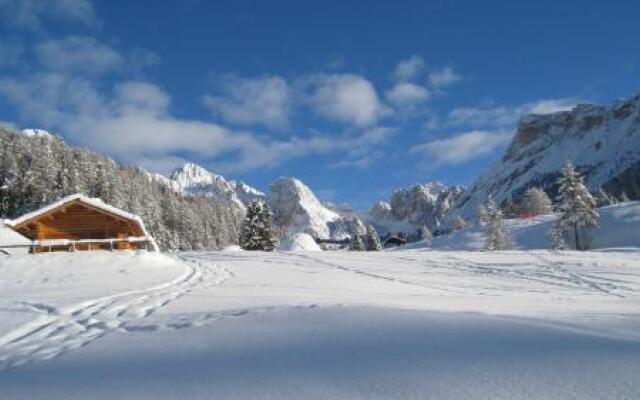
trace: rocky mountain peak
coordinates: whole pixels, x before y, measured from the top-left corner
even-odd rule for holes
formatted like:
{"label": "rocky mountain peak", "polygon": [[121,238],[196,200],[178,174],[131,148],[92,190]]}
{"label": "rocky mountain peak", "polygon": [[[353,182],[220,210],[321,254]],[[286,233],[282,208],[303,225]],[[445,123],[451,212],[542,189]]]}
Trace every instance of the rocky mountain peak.
{"label": "rocky mountain peak", "polygon": [[585,182],[591,191],[603,188],[619,196],[623,191],[632,198],[640,197],[637,180],[640,175],[640,93],[607,106],[587,104],[580,104],[571,110],[544,115],[531,115],[523,118],[519,124],[513,140],[503,157],[480,176],[469,191],[460,202],[460,212],[465,216],[473,216],[478,205],[485,201],[488,193],[492,193],[496,201],[503,202],[509,194],[517,198],[530,186],[539,186],[554,194],[557,175],[564,160],[569,158],[585,176]]}

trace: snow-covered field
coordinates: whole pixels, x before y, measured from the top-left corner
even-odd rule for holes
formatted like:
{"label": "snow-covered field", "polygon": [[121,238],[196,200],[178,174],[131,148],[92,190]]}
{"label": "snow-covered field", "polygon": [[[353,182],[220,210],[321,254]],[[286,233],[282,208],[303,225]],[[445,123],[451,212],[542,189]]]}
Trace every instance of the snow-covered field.
{"label": "snow-covered field", "polygon": [[385,252],[285,252],[259,253],[239,251],[162,254],[142,253],[83,253],[1,257],[0,267],[0,399],[237,399],[260,398],[285,399],[448,399],[473,398],[500,399],[640,399],[640,251],[582,252],[515,251],[494,253],[449,251],[410,250]]}

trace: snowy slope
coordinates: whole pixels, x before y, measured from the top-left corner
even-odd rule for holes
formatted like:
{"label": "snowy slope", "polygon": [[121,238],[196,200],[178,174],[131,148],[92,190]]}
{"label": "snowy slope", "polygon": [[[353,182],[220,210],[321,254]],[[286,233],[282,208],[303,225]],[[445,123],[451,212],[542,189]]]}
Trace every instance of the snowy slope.
{"label": "snowy slope", "polygon": [[[600,217],[600,227],[590,231],[592,249],[627,248],[635,249],[640,251],[640,202],[627,202],[605,207],[599,208]],[[505,221],[514,241],[514,245],[519,249],[550,249],[550,242],[547,234],[558,217],[554,215],[548,215],[527,219],[517,219]],[[434,238],[431,245],[433,249],[442,250],[478,250],[484,248],[484,230],[476,226]],[[418,248],[428,246],[424,243],[409,244],[409,248]]]}
{"label": "snowy slope", "polygon": [[[640,161],[640,94],[618,102],[610,106],[580,105],[571,111],[525,117],[520,123],[514,138],[504,157],[481,175],[460,202],[460,209],[455,212],[467,217],[474,216],[478,204],[484,202],[488,193],[492,193],[500,203],[510,194],[517,198],[530,186],[538,185],[552,190],[559,170],[564,159],[570,159],[585,176],[589,189],[594,190],[603,186],[618,195],[624,190],[632,198],[640,197],[637,187],[637,172]],[[636,184],[629,184],[635,180]]]}
{"label": "snowy slope", "polygon": [[0,366],[13,368],[0,372],[1,399],[59,400],[131,398],[139,400],[272,398],[277,399],[515,399],[634,399],[640,397],[640,318],[640,252],[472,252],[398,251],[370,253],[350,252],[223,252],[179,253],[174,259],[162,254],[110,253],[59,254],[0,259],[0,321],[6,325],[0,334]]}
{"label": "snowy slope", "polygon": [[27,238],[21,235],[12,229],[8,226],[0,219],[0,255],[4,253],[15,254],[24,253],[28,253],[28,248],[15,248],[12,246],[27,246],[31,244],[31,241]]}
{"label": "snowy slope", "polygon": [[304,232],[316,238],[331,238],[332,234],[331,224],[339,222],[342,218],[339,214],[323,206],[309,187],[296,178],[288,177],[281,177],[272,184],[268,199],[273,215],[273,221],[275,225],[283,228],[291,233],[298,232]]}
{"label": "snowy slope", "polygon": [[278,251],[321,251],[321,249],[315,241],[309,234],[305,233],[294,233],[288,238],[283,239],[280,243],[278,247]]}

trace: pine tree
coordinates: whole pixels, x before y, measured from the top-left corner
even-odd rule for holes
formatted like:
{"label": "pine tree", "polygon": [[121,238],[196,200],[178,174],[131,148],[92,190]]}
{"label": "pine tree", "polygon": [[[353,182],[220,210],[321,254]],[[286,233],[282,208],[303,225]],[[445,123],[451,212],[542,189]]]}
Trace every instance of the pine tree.
{"label": "pine tree", "polygon": [[246,217],[243,223],[240,239],[240,246],[246,250],[253,250],[272,251],[274,248],[271,229],[271,220],[272,216],[268,206],[263,199],[255,199],[248,207]]}
{"label": "pine tree", "polygon": [[595,208],[595,200],[586,188],[583,182],[583,179],[569,160],[566,160],[562,169],[562,176],[558,179],[559,189],[559,207],[561,214],[559,224],[562,229],[572,229],[577,250],[586,250],[587,247],[585,238],[581,238],[582,228],[587,227],[597,227],[598,223],[599,215]]}
{"label": "pine tree", "polygon": [[620,196],[620,202],[629,202],[630,200],[630,199],[627,194],[626,191],[623,191]]}
{"label": "pine tree", "polygon": [[551,201],[547,195],[545,191],[540,188],[536,187],[532,187],[526,191],[525,195],[524,206],[524,210],[526,213],[534,216],[550,214],[552,212],[552,208]]}
{"label": "pine tree", "polygon": [[593,196],[596,202],[597,207],[600,207],[614,204],[612,198],[605,190],[601,188],[593,194]]}
{"label": "pine tree", "polygon": [[480,204],[477,208],[477,221],[478,225],[483,226],[487,225],[488,219],[488,212],[486,207],[484,204]]}
{"label": "pine tree", "polygon": [[368,251],[377,251],[381,250],[382,246],[380,240],[379,234],[373,225],[367,225],[366,230],[366,236],[364,242],[364,248]]}
{"label": "pine tree", "polygon": [[355,251],[361,251],[365,250],[364,240],[362,234],[358,232],[352,234],[350,242],[350,250]]}
{"label": "pine tree", "polygon": [[502,212],[493,199],[491,195],[489,195],[487,201],[486,208],[487,212],[486,233],[485,249],[490,250],[506,250],[512,248],[512,242],[508,230],[504,224]]}
{"label": "pine tree", "polygon": [[558,222],[554,224],[548,233],[551,243],[551,248],[554,250],[564,250],[569,249],[565,237],[565,232],[559,220]]}
{"label": "pine tree", "polygon": [[8,185],[4,184],[3,180],[0,178],[0,220],[4,219],[7,216],[10,209],[10,199],[8,193]]}
{"label": "pine tree", "polygon": [[519,208],[515,201],[514,200],[511,193],[510,192],[505,203],[505,211],[504,213],[507,218],[515,218],[518,216],[519,212]]}

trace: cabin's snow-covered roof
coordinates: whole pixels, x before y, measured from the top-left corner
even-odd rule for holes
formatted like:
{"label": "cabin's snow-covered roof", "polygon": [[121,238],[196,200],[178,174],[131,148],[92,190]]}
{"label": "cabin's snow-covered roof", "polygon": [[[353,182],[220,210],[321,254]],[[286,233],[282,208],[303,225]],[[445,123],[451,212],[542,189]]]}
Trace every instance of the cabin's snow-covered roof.
{"label": "cabin's snow-covered roof", "polygon": [[104,203],[100,198],[90,198],[80,194],[75,194],[63,198],[49,205],[23,215],[13,220],[5,221],[12,226],[16,226],[41,215],[45,214],[70,202],[74,201],[78,201],[126,219],[142,222],[139,216],[129,213]]}
{"label": "cabin's snow-covered roof", "polygon": [[74,201],[78,201],[122,218],[134,221],[138,223],[144,235],[152,241],[154,248],[158,249],[154,240],[148,233],[141,218],[134,214],[129,213],[107,204],[98,198],[92,198],[79,194],[75,194],[63,198],[49,205],[29,213],[23,215],[13,220],[5,220],[5,224],[12,227],[15,227],[25,222],[47,213],[66,204]]}

